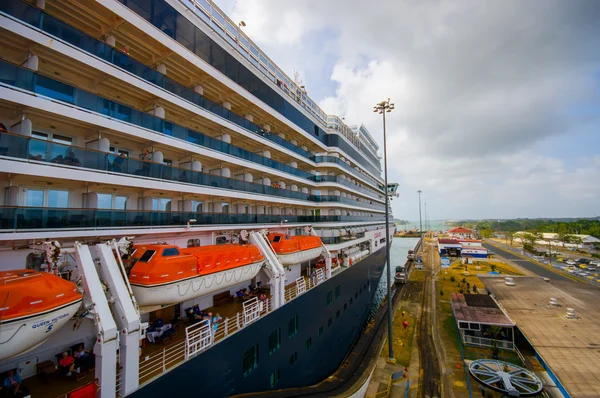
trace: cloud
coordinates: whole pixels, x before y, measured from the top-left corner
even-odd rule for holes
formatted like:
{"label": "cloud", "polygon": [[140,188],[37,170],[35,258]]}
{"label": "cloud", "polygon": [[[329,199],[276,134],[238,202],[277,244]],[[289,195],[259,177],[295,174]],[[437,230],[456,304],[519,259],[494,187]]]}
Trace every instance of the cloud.
{"label": "cloud", "polygon": [[569,137],[577,137],[582,153],[590,154],[586,144],[598,143],[600,96],[600,3],[594,0],[554,1],[406,1],[384,0],[371,4],[356,0],[299,0],[295,2],[272,0],[246,0],[242,1],[223,1],[236,17],[249,23],[246,31],[285,70],[300,69],[310,94],[326,112],[345,117],[348,123],[365,123],[382,148],[381,118],[370,110],[376,102],[391,96],[397,110],[388,115],[388,150],[390,154],[390,180],[400,181],[402,198],[392,206],[397,217],[414,219],[418,214],[416,189],[424,190],[434,218],[545,216],[588,216],[600,212],[594,199],[600,196],[600,166],[597,157],[582,158],[578,150],[560,151],[547,148],[574,147]]}

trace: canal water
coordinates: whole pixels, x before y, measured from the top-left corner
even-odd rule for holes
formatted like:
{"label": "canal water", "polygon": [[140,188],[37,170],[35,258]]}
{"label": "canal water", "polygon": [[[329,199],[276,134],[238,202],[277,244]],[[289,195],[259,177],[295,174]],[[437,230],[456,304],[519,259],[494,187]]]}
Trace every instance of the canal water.
{"label": "canal water", "polygon": [[[414,249],[419,239],[417,238],[396,238],[393,239],[390,251],[390,258],[393,269],[397,266],[402,265],[406,262],[408,253],[409,250]],[[369,319],[374,315],[383,300],[387,294],[387,274],[388,270],[386,263],[379,285],[375,294],[373,302],[370,309]],[[393,273],[392,274],[392,284],[393,282]]]}

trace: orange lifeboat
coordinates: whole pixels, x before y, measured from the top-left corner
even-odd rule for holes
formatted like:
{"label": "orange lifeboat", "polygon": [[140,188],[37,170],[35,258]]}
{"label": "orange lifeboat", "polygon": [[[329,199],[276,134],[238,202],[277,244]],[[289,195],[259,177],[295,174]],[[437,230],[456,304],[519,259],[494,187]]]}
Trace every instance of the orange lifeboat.
{"label": "orange lifeboat", "polygon": [[143,306],[172,304],[181,302],[215,292],[253,278],[257,275],[264,261],[264,257],[257,247],[253,245],[242,245],[226,244],[182,249],[173,245],[154,244],[156,245],[135,245],[133,257],[134,264],[129,274],[129,280],[138,303]]}
{"label": "orange lifeboat", "polygon": [[0,271],[0,361],[26,352],[37,347],[63,326],[74,316],[82,301],[83,296],[77,289],[75,284],[50,273],[27,270],[12,270],[8,271]]}
{"label": "orange lifeboat", "polygon": [[300,263],[315,259],[320,256],[323,250],[321,239],[317,236],[291,236],[286,234],[276,233],[269,233],[268,238],[279,259],[283,265],[291,265]]}

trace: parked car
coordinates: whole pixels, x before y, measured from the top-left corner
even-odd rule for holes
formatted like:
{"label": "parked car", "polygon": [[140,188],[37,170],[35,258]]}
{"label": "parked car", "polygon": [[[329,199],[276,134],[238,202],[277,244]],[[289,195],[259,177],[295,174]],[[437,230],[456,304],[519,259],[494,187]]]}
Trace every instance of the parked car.
{"label": "parked car", "polygon": [[572,260],[568,260],[566,261],[565,262],[565,263],[572,266],[576,265],[576,262]]}

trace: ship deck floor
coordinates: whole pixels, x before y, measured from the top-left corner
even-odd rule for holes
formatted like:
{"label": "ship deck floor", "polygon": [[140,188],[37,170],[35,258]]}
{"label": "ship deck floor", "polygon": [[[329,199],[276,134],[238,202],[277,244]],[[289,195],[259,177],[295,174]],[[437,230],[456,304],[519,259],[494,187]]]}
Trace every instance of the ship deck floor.
{"label": "ship deck floor", "polygon": [[57,372],[43,378],[39,375],[33,376],[23,380],[23,385],[28,388],[31,398],[54,398],[63,397],[68,393],[77,389],[87,384],[95,381],[95,375],[94,370],[90,372],[83,372],[83,378],[78,381],[73,377],[67,377]]}
{"label": "ship deck floor", "polygon": [[[145,346],[142,347],[142,357],[150,356],[155,353],[185,340],[185,329],[189,324],[187,318],[184,318],[180,324],[175,327],[176,331],[172,338],[164,344],[162,343],[152,343],[146,342]],[[202,310],[210,312],[214,315],[218,314],[224,319],[228,318],[235,319],[237,313],[243,313],[243,303],[237,299],[235,299],[223,305],[207,307]],[[297,287],[294,281],[293,283],[286,285],[286,296]],[[265,293],[269,297],[269,292],[267,291]],[[305,278],[308,283],[308,278]]]}

